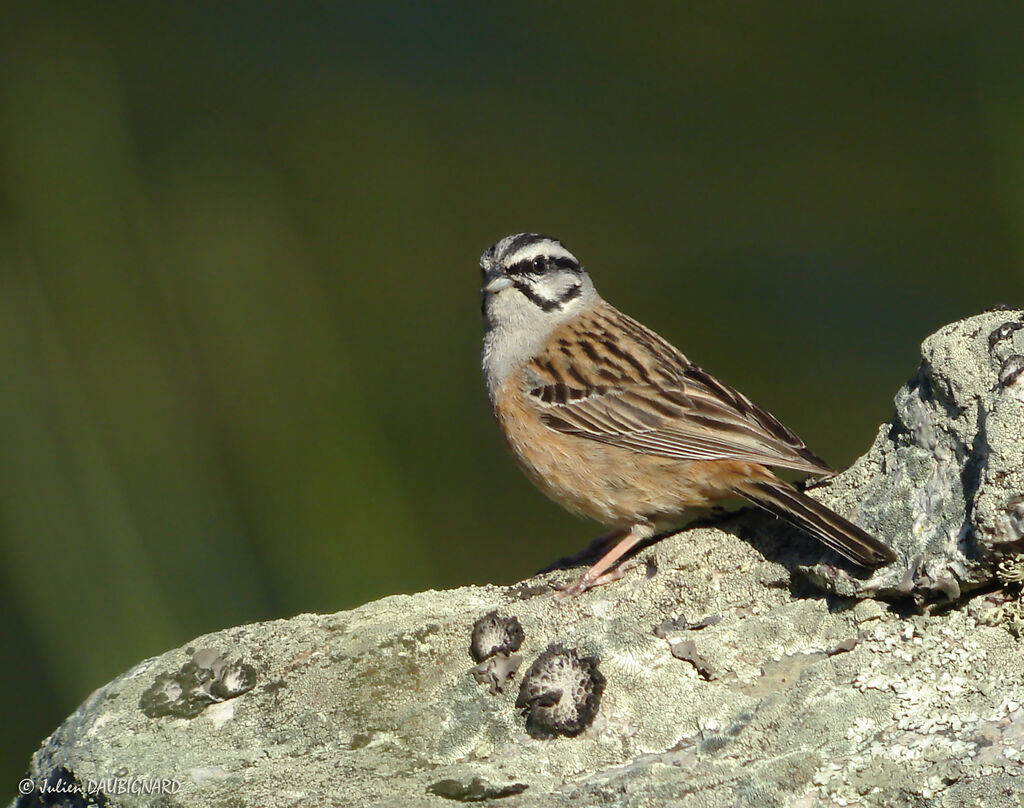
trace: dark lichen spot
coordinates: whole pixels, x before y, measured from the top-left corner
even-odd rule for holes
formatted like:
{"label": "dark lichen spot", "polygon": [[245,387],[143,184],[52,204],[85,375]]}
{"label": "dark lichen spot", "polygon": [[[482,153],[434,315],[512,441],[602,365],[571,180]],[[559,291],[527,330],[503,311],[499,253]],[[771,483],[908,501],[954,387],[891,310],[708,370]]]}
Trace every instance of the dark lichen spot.
{"label": "dark lichen spot", "polygon": [[747,711],[743,711],[737,715],[734,721],[724,730],[725,734],[731,737],[737,737],[754,719],[754,713]]}
{"label": "dark lichen spot", "polygon": [[189,663],[175,674],[162,673],[158,675],[153,683],[140,697],[140,709],[151,718],[172,715],[185,718],[193,718],[200,714],[214,699],[204,687],[204,682],[186,669]]}
{"label": "dark lichen spot", "polygon": [[140,709],[151,718],[172,716],[190,719],[196,717],[211,703],[224,701],[240,695],[253,688],[256,681],[255,669],[250,665],[239,662],[229,663],[218,651],[211,649],[200,649],[176,672],[159,674],[151,685],[140,697]]}
{"label": "dark lichen spot", "polygon": [[663,639],[667,639],[669,635],[685,631],[695,631],[716,625],[722,621],[721,615],[709,615],[696,622],[691,622],[681,613],[678,617],[667,619],[653,629],[654,635]]}
{"label": "dark lichen spot", "polygon": [[579,735],[595,719],[606,680],[597,668],[599,660],[595,657],[580,657],[576,651],[553,643],[534,662],[523,679],[516,705],[526,717],[526,731],[534,738],[547,739],[562,735],[572,737]]}
{"label": "dark lichen spot", "polygon": [[677,659],[690,663],[702,678],[707,681],[717,678],[717,674],[713,666],[698,652],[694,640],[679,640],[670,644],[670,653]]}
{"label": "dark lichen spot", "polygon": [[[524,584],[509,588],[507,592],[509,596],[518,600],[526,600],[535,597],[549,595],[552,590],[552,585],[547,583],[541,584]],[[544,572],[544,569],[539,572]]]}
{"label": "dark lichen spot", "polygon": [[855,649],[859,643],[859,640],[855,637],[850,637],[840,642],[835,646],[825,651],[826,656],[832,656],[849,652]]}
{"label": "dark lichen spot", "polygon": [[1024,370],[1024,356],[1017,354],[1012,354],[1003,362],[999,372],[998,378],[1000,386],[1004,389],[1012,387],[1019,381]]}
{"label": "dark lichen spot", "polygon": [[521,646],[525,635],[518,618],[514,616],[500,617],[496,611],[491,611],[475,622],[471,635],[470,654],[479,664],[469,671],[479,683],[488,684],[492,695],[502,692],[506,684],[515,674],[521,663],[522,657],[513,653]]}
{"label": "dark lichen spot", "polygon": [[277,680],[268,683],[262,687],[262,691],[268,694],[273,695],[284,689],[287,686],[283,680]]}
{"label": "dark lichen spot", "polygon": [[470,648],[470,653],[475,662],[480,662],[499,653],[511,654],[520,648],[525,635],[517,616],[501,617],[495,611],[491,611],[476,621],[472,630]]}
{"label": "dark lichen spot", "polygon": [[256,677],[255,670],[251,665],[236,663],[224,667],[220,675],[214,679],[211,685],[211,693],[222,700],[234,698],[248,691],[255,685]]}
{"label": "dark lichen spot", "polygon": [[464,802],[478,802],[490,799],[497,799],[516,795],[525,791],[529,787],[522,783],[516,783],[505,786],[493,786],[481,777],[475,777],[471,782],[466,783],[453,779],[440,780],[427,787],[427,792],[447,799]]}
{"label": "dark lichen spot", "polygon": [[1017,331],[1024,327],[1024,322],[1014,321],[1009,321],[1004,323],[990,333],[988,340],[989,350],[993,349],[997,343],[1011,337]]}
{"label": "dark lichen spot", "polygon": [[714,735],[708,735],[703,738],[700,744],[700,751],[706,753],[712,753],[721,750],[731,743],[732,739],[726,736],[716,734]]}

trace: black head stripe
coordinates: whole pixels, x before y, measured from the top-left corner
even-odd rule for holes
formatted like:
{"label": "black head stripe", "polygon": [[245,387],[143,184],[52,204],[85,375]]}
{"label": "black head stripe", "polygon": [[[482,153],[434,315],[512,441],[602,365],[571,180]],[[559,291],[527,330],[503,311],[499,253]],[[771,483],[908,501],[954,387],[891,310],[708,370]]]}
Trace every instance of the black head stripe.
{"label": "black head stripe", "polygon": [[513,254],[527,245],[543,241],[558,241],[551,237],[535,233],[521,233],[512,239],[505,248],[505,254]]}
{"label": "black head stripe", "polygon": [[509,276],[524,275],[538,275],[554,271],[566,271],[581,275],[583,269],[577,262],[570,258],[563,256],[555,257],[537,256],[531,259],[525,259],[516,263],[505,270]]}
{"label": "black head stripe", "polygon": [[578,297],[582,294],[582,284],[574,284],[563,293],[559,299],[559,303],[563,305],[569,301]]}
{"label": "black head stripe", "polygon": [[583,287],[579,284],[571,285],[558,299],[549,299],[537,294],[528,282],[514,279],[513,284],[515,288],[532,302],[544,311],[548,312],[560,309],[571,300],[581,295]]}
{"label": "black head stripe", "polygon": [[535,275],[542,271],[537,269],[533,260],[525,260],[516,263],[505,270],[507,275],[512,276]]}

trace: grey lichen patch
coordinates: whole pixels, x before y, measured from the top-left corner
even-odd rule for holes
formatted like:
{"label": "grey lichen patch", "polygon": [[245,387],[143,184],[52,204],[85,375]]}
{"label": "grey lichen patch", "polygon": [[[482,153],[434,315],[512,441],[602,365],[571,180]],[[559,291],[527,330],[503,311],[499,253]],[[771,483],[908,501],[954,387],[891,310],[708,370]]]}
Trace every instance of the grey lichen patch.
{"label": "grey lichen patch", "polygon": [[994,596],[998,601],[996,605],[982,613],[981,619],[988,625],[1003,625],[1016,637],[1024,636],[1024,555],[1016,554],[1000,562],[997,568],[997,577],[1003,586],[1003,590]]}
{"label": "grey lichen patch", "polygon": [[996,626],[1002,625],[1016,637],[1024,636],[1024,606],[1020,599],[1011,599],[1002,602],[984,612],[980,619],[986,624]]}
{"label": "grey lichen patch", "polygon": [[598,669],[598,659],[592,656],[582,657],[574,650],[552,643],[534,662],[523,679],[516,705],[526,716],[526,730],[533,738],[548,739],[561,735],[575,738],[596,718],[605,684],[605,679]]}
{"label": "grey lichen patch", "polygon": [[1021,586],[1024,581],[1024,556],[1017,555],[1010,558],[1005,559],[999,563],[997,570],[997,576],[1004,586],[1009,587],[1015,587],[1019,595]]}
{"label": "grey lichen patch", "polygon": [[778,660],[774,660],[763,665],[760,678],[751,683],[738,686],[737,689],[748,695],[761,697],[784,690],[797,682],[805,669],[826,657],[825,652],[811,652],[807,653],[787,655]]}
{"label": "grey lichen patch", "polygon": [[139,704],[141,710],[151,718],[170,716],[190,719],[199,715],[208,705],[236,697],[252,689],[256,681],[255,669],[250,665],[237,661],[231,664],[215,649],[200,649],[175,673],[160,673],[149,688],[142,694]]}
{"label": "grey lichen patch", "polygon": [[799,653],[788,654],[764,664],[761,668],[761,676],[752,682],[738,683],[732,685],[739,691],[748,695],[761,697],[784,690],[798,682],[808,668],[830,657],[849,652],[856,648],[859,642],[856,638],[848,638],[829,648],[822,650],[806,650]]}
{"label": "grey lichen patch", "polygon": [[521,664],[522,657],[514,653],[522,645],[525,635],[517,616],[500,617],[496,611],[491,611],[476,621],[471,634],[470,653],[473,659],[479,663],[469,671],[479,683],[488,685],[490,693],[494,695],[503,692],[508,681],[514,676]]}
{"label": "grey lichen patch", "polygon": [[918,619],[897,624],[897,632],[880,624],[865,634],[863,644],[871,654],[865,666],[862,661],[852,679],[853,689],[865,695],[873,693],[895,696],[896,704],[884,711],[864,711],[847,717],[844,737],[858,751],[856,755],[839,757],[816,772],[812,799],[808,794],[807,804],[894,805],[880,795],[906,789],[924,800],[915,804],[909,799],[898,804],[954,805],[969,804],[938,799],[941,793],[959,780],[998,772],[995,766],[978,765],[984,743],[978,736],[1001,724],[1008,708],[1017,709],[1012,700],[1004,704],[986,694],[992,687],[1018,690],[1021,677],[1005,667],[1015,652],[991,632],[983,635],[970,617],[959,611],[942,618]]}

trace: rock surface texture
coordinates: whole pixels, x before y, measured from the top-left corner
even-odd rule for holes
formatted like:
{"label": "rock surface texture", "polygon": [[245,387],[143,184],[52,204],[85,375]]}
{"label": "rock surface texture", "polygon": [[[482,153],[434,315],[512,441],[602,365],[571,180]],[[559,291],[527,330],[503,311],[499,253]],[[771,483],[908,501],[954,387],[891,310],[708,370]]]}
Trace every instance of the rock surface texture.
{"label": "rock surface texture", "polygon": [[100,792],[88,797],[33,790],[15,805],[196,806],[449,806],[463,801],[505,806],[1015,806],[1024,804],[1024,669],[1019,601],[1024,558],[1024,312],[990,311],[944,328],[923,343],[921,370],[896,396],[896,416],[852,469],[810,490],[898,549],[900,561],[868,578],[780,523],[750,511],[668,537],[639,552],[621,580],[568,601],[554,599],[551,585],[570,581],[579,570],[562,570],[510,587],[475,587],[386,598],[348,612],[246,626],[212,634],[138,666],[94,693],[46,742],[29,763],[31,780],[84,784],[113,777],[172,778],[179,787],[158,795]]}

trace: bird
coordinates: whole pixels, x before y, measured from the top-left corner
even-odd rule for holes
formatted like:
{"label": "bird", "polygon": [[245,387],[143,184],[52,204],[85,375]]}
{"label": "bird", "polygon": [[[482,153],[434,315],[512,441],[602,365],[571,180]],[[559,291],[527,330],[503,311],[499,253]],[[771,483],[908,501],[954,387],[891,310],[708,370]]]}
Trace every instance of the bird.
{"label": "bird", "polygon": [[534,233],[519,233],[499,240],[481,255],[483,340],[482,365],[490,403],[509,450],[528,478],[547,496],[570,511],[613,528],[605,543],[617,542],[574,583],[561,591],[571,598],[622,575],[614,565],[636,545],[730,500],[744,499],[803,530],[855,564],[871,569],[894,562],[894,550],[777,475],[777,469],[811,476],[836,473],[778,419],[699,366],[662,337],[601,299],[587,270],[558,239]]}

